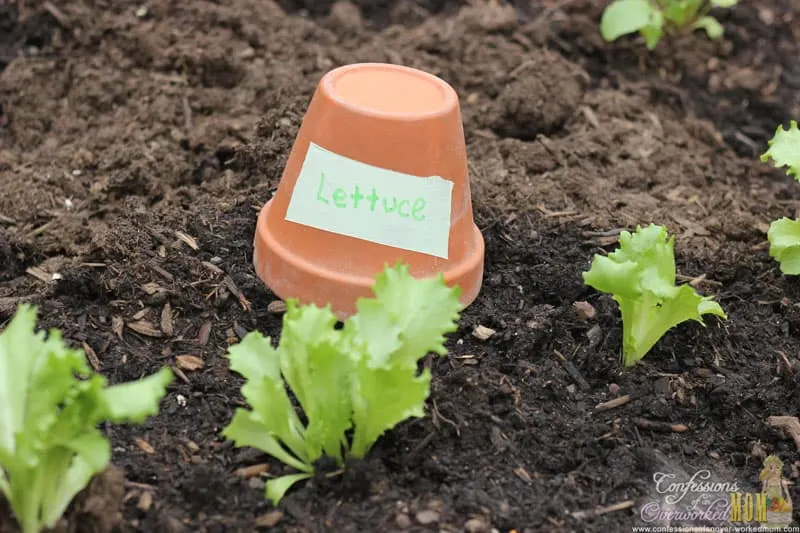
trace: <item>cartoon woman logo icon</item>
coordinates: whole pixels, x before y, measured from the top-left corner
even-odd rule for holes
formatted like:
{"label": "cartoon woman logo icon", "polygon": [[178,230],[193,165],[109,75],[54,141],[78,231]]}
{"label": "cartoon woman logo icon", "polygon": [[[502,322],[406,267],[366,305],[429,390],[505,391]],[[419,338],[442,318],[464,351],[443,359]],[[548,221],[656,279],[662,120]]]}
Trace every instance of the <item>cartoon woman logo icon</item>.
{"label": "cartoon woman logo icon", "polygon": [[792,517],[792,503],[788,488],[789,482],[783,478],[783,463],[776,455],[771,455],[766,457],[763,463],[763,468],[760,473],[759,478],[762,482],[762,492],[766,495],[767,518],[766,526],[782,527],[791,523]]}

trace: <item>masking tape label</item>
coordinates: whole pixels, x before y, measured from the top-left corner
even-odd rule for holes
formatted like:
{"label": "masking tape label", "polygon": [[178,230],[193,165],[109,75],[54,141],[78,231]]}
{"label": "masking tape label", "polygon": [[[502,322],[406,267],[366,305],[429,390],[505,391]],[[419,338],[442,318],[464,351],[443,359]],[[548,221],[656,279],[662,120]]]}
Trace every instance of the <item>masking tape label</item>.
{"label": "masking tape label", "polygon": [[323,230],[385,245],[444,258],[448,258],[448,250],[453,182],[437,176],[419,177],[369,165],[341,156],[311,143],[293,192],[286,215],[286,220]]}

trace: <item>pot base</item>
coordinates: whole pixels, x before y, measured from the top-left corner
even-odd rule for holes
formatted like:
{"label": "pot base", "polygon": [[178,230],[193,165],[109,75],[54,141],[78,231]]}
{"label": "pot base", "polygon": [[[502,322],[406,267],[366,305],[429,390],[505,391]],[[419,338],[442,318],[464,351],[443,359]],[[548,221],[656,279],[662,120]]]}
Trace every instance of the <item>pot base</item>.
{"label": "pot base", "polygon": [[[255,270],[260,279],[282,300],[295,298],[302,304],[314,304],[321,307],[330,304],[333,311],[340,320],[345,320],[356,312],[356,301],[362,297],[373,297],[372,287],[379,272],[374,272],[372,277],[332,271],[313,264],[286,247],[275,238],[268,223],[268,214],[273,201],[269,200],[261,210],[258,219],[254,242],[253,262]],[[481,288],[484,264],[484,240],[477,226],[473,224],[471,250],[465,261],[451,265],[443,272],[446,284],[450,286],[459,285],[462,291],[460,299],[465,308],[475,300]],[[419,273],[412,264],[409,271],[416,277],[435,277],[439,272]],[[390,267],[404,258],[403,251],[397,250],[395,257],[388,262]],[[376,244],[375,246],[391,249],[391,247]]]}

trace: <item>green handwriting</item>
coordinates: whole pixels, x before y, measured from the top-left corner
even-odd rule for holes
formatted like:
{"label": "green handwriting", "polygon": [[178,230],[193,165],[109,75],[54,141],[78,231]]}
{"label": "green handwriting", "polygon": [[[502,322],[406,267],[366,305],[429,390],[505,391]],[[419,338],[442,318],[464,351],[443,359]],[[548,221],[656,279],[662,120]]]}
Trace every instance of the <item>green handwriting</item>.
{"label": "green handwriting", "polygon": [[395,195],[386,195],[379,192],[375,186],[371,187],[368,194],[363,193],[358,184],[354,184],[349,191],[341,187],[337,187],[331,191],[325,187],[325,174],[321,173],[317,191],[316,200],[327,205],[331,204],[338,208],[358,210],[366,206],[370,213],[382,212],[388,215],[393,213],[402,218],[410,218],[416,221],[423,221],[425,217],[424,210],[426,206],[426,201],[424,197],[410,198],[399,198]]}

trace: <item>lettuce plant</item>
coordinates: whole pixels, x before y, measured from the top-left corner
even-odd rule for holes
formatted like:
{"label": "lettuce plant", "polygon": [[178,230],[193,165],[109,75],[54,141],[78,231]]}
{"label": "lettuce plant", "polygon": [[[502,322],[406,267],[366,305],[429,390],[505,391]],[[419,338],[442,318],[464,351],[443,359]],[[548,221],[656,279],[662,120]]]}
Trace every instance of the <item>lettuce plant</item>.
{"label": "lettuce plant", "polygon": [[612,294],[620,309],[623,325],[623,366],[632,366],[642,359],[667,331],[683,322],[692,319],[704,325],[702,315],[711,314],[727,318],[721,306],[709,297],[700,296],[690,285],[675,286],[676,270],[674,258],[674,235],[668,238],[666,228],[652,224],[644,228],[638,226],[633,234],[626,231],[620,232],[619,249],[606,256],[595,254],[589,271],[582,273],[585,283],[599,291]]}
{"label": "lettuce plant", "polygon": [[[329,307],[299,306],[295,300],[288,300],[279,345],[273,348],[270,338],[252,331],[228,350],[231,368],[247,380],[241,390],[251,409],[238,409],[222,434],[237,445],[258,448],[299,472],[267,481],[265,496],[277,505],[291,485],[313,476],[316,461],[324,456],[333,459],[341,466],[348,457],[364,458],[381,435],[409,417],[424,417],[424,406],[429,393],[431,375],[429,370],[419,371],[418,362],[429,353],[445,354],[445,334],[456,330],[462,305],[459,301],[460,287],[447,288],[441,275],[432,279],[415,279],[409,273],[406,265],[383,270],[373,286],[374,298],[362,298],[357,303],[357,313],[346,320],[341,330],[336,328],[337,319]],[[305,424],[293,406],[287,388],[294,394],[304,414]]]}
{"label": "lettuce plant", "polygon": [[767,234],[769,245],[769,255],[779,262],[781,272],[788,275],[796,275],[800,274],[800,221],[783,217],[780,219],[776,220],[771,223]]}
{"label": "lettuce plant", "polygon": [[768,142],[769,149],[760,157],[762,162],[766,162],[772,159],[773,163],[776,168],[787,167],[787,174],[800,182],[800,132],[797,121],[792,120],[788,130],[779,125],[774,135]]}
{"label": "lettuce plant", "polygon": [[739,0],[614,0],[603,12],[600,26],[602,37],[607,41],[613,41],[624,35],[638,32],[644,39],[648,49],[654,49],[660,41],[664,34],[674,34],[689,30],[703,29],[710,39],[719,39],[724,33],[724,29],[718,20],[708,14],[712,8],[730,8],[737,4]]}
{"label": "lettuce plant", "polygon": [[[780,269],[784,274],[793,275],[800,275],[800,221],[785,217],[772,222],[768,231],[768,240],[770,245],[769,254],[780,263]],[[771,160],[776,168],[786,167],[787,174],[800,182],[800,132],[796,121],[791,121],[789,129],[785,130],[782,126],[778,127],[772,139],[768,142],[769,148],[761,157],[762,163]]]}
{"label": "lettuce plant", "polygon": [[87,486],[91,478],[106,468],[111,458],[110,444],[97,425],[104,421],[142,423],[148,416],[158,413],[159,403],[172,379],[171,370],[165,369],[141,380],[107,387],[105,378],[91,371],[83,351],[71,349],[65,344],[59,331],[53,328],[46,337],[43,331],[35,332],[37,311],[34,307],[22,305],[0,336],[0,494],[7,499],[23,533],[37,533],[54,527],[76,495]]}

